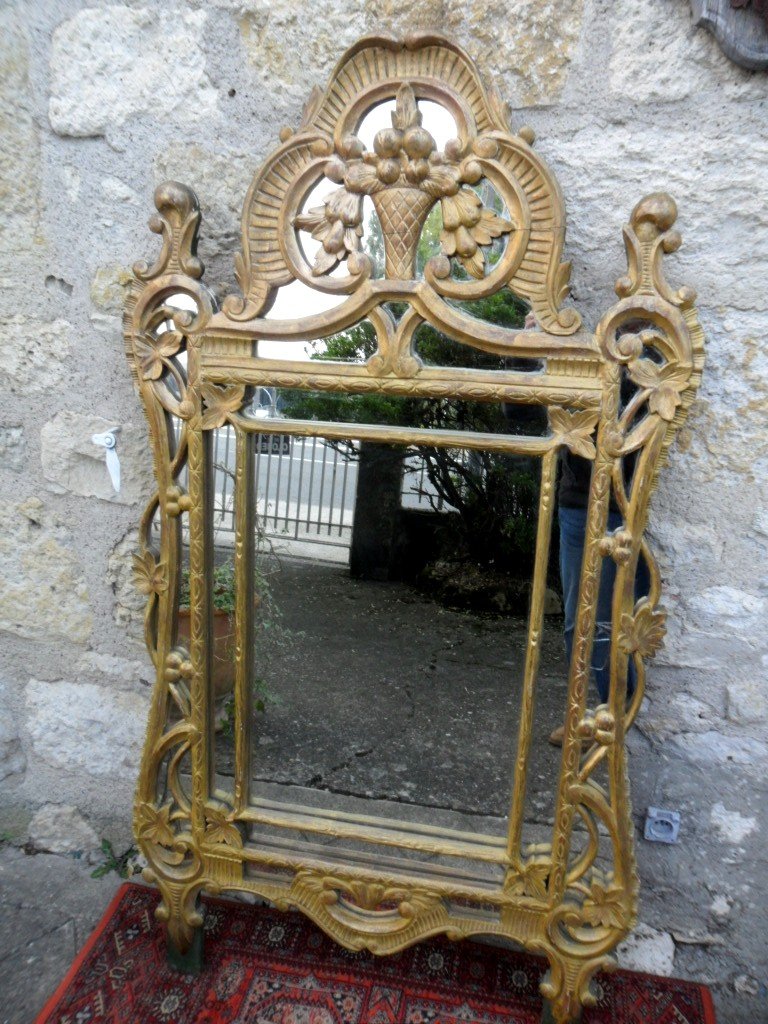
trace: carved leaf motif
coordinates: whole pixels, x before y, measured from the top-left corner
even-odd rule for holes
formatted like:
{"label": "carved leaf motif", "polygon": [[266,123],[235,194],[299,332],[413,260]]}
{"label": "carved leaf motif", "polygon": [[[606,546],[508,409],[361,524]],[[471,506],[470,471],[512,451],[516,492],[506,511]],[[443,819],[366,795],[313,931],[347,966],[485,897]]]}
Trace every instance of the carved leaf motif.
{"label": "carved leaf motif", "polygon": [[309,231],[314,239],[323,243],[316,254],[312,270],[313,276],[319,276],[330,271],[343,259],[360,248],[360,242],[363,232],[361,224],[362,216],[362,200],[360,195],[355,195],[343,187],[336,190],[327,197],[322,207],[314,207],[305,213],[297,215],[294,219],[294,226],[301,230]]}
{"label": "carved leaf motif", "polygon": [[629,377],[641,388],[650,390],[649,409],[668,422],[673,419],[677,408],[681,403],[681,393],[688,385],[689,371],[672,363],[661,366],[648,359],[637,359],[629,365]]}
{"label": "carved leaf motif", "polygon": [[151,552],[147,550],[142,554],[133,555],[133,572],[134,584],[139,591],[146,595],[163,593],[167,588],[166,567],[164,562],[156,562]]}
{"label": "carved leaf motif", "polygon": [[181,332],[174,330],[168,330],[154,337],[150,334],[144,333],[137,335],[135,342],[135,347],[142,378],[146,380],[158,380],[162,374],[165,366],[165,360],[179,352],[183,339]]}
{"label": "carved leaf motif", "polygon": [[409,918],[433,904],[440,898],[427,893],[389,884],[356,879],[344,879],[331,875],[323,875],[309,870],[297,876],[303,884],[319,894],[322,902],[331,905],[337,902],[340,896],[345,897],[362,909],[374,912],[384,904],[389,910],[394,903],[401,917]]}
{"label": "carved leaf motif", "polygon": [[490,244],[493,239],[513,230],[514,225],[483,206],[480,197],[471,188],[463,187],[453,196],[444,196],[441,201],[443,224],[440,239],[442,251],[448,257],[457,256],[471,275],[481,280],[485,272],[485,256],[480,247]]}
{"label": "carved leaf motif", "polygon": [[243,844],[242,837],[238,828],[227,816],[225,811],[219,808],[208,807],[205,814],[206,820],[205,838],[211,843],[219,843],[235,848],[241,848]]}
{"label": "carved leaf motif", "polygon": [[534,858],[526,861],[521,870],[519,877],[513,884],[511,888],[511,893],[544,899],[547,895],[547,885],[551,867],[551,861]]}
{"label": "carved leaf motif", "polygon": [[666,631],[666,611],[662,609],[653,609],[650,604],[645,603],[634,616],[627,614],[623,615],[621,621],[621,632],[619,638],[619,646],[626,654],[638,653],[643,657],[653,657],[662,645]]}
{"label": "carved leaf motif", "polygon": [[175,836],[170,820],[171,809],[172,805],[169,801],[159,809],[149,804],[142,804],[138,813],[138,837],[165,847],[173,847]]}
{"label": "carved leaf motif", "polygon": [[558,305],[565,301],[570,293],[570,280],[572,265],[569,260],[560,264],[557,270],[555,280],[555,299]]}
{"label": "carved leaf motif", "polygon": [[201,390],[204,406],[202,425],[202,429],[214,429],[223,425],[231,413],[239,411],[243,401],[245,389],[240,385],[224,386],[209,384],[203,384]]}
{"label": "carved leaf motif", "polygon": [[171,696],[179,710],[183,720],[190,721],[191,717],[191,701],[188,689],[179,685],[175,685],[171,683],[168,688]]}
{"label": "carved leaf motif", "polygon": [[592,436],[598,420],[598,414],[590,410],[584,410],[571,412],[561,407],[551,407],[549,413],[549,419],[551,428],[559,443],[566,445],[574,454],[586,459],[594,459],[596,452],[595,446]]}
{"label": "carved leaf motif", "polygon": [[623,901],[624,892],[620,887],[595,879],[590,888],[590,894],[584,901],[580,916],[584,923],[607,928],[620,928],[624,926],[625,916]]}

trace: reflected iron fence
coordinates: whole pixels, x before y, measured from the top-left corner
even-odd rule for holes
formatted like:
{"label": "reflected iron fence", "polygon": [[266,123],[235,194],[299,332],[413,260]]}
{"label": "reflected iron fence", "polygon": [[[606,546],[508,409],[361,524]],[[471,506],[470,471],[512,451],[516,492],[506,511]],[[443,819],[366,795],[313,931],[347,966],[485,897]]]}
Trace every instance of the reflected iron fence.
{"label": "reflected iron fence", "polygon": [[[357,483],[357,460],[358,442],[330,443],[321,438],[271,434],[256,434],[255,447],[255,471],[256,513],[261,531],[270,539],[325,545],[348,550],[351,541]],[[216,543],[229,547],[234,537],[235,433],[232,427],[224,426],[215,432],[213,459],[215,478],[213,523]],[[406,456],[402,490],[402,504],[405,508],[431,510],[446,508],[430,483],[424,459],[415,451]],[[186,486],[186,470],[182,476],[182,483]]]}

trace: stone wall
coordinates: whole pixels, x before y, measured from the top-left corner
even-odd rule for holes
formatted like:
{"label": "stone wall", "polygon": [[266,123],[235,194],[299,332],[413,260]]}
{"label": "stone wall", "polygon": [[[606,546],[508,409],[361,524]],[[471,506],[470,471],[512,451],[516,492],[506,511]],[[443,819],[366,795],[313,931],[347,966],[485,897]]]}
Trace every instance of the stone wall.
{"label": "stone wall", "polygon": [[[768,353],[764,333],[768,312],[768,75],[742,71],[727,60],[709,35],[692,27],[688,0],[518,0],[322,1],[300,8],[290,0],[48,1],[0,6],[0,359],[6,384],[0,419],[0,626],[4,647],[0,683],[0,773],[6,806],[30,815],[47,802],[77,806],[98,830],[121,827],[126,832],[151,674],[141,643],[141,605],[126,581],[135,524],[150,487],[142,417],[124,357],[119,317],[128,266],[157,248],[146,227],[154,184],[170,176],[195,186],[205,212],[202,247],[209,283],[220,293],[232,286],[240,204],[254,170],[285,124],[295,125],[312,84],[322,83],[345,47],[366,31],[434,28],[449,32],[483,64],[514,108],[515,124],[530,124],[566,195],[574,294],[589,323],[612,301],[612,282],[625,269],[620,230],[637,198],[662,187],[677,197],[685,246],[669,263],[672,278],[697,287],[709,356],[703,388],[654,502],[654,536],[665,578],[671,635],[653,668],[644,716],[631,741],[638,827],[648,804],[679,809],[684,823],[679,846],[639,844],[643,925],[625,956],[629,961],[702,979],[716,986],[723,1022],[768,1016],[766,943],[768,695]],[[124,489],[115,496],[90,433],[119,425]]]}

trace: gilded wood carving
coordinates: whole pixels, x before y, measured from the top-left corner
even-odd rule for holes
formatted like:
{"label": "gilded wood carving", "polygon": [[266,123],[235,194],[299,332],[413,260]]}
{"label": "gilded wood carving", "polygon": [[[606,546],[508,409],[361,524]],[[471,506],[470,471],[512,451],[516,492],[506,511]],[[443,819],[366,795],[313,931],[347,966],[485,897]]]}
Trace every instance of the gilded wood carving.
{"label": "gilded wood carving", "polygon": [[[201,215],[192,189],[171,181],[157,188],[151,227],[163,244],[155,264],[136,264],[124,319],[128,355],[149,422],[158,487],[141,521],[142,545],[135,562],[137,584],[147,596],[146,637],[156,674],[135,808],[135,834],[163,897],[158,915],[177,950],[188,949],[201,922],[196,903],[201,889],[246,891],[303,911],[346,947],[388,954],[432,934],[505,936],[547,957],[551,970],[543,988],[558,1023],[573,1020],[591,997],[588,984],[635,922],[637,890],[624,737],[642,701],[645,667],[665,635],[659,575],[644,536],[656,475],[696,393],[703,365],[703,340],[689,288],[672,288],[663,277],[662,258],[680,246],[674,201],[660,192],[638,202],[624,231],[629,270],[616,284],[618,300],[591,333],[567,301],[570,266],[562,260],[566,217],[557,182],[533,149],[533,132],[512,130],[507,109],[460,48],[436,35],[418,35],[404,41],[375,37],[362,39],[339,62],[325,91],[313,93],[297,130],[283,129],[280,144],[257,173],[245,201],[237,273],[241,294],[228,296],[219,309],[206,288],[195,247]],[[533,577],[516,771],[506,839],[258,800],[250,794],[250,681],[254,652],[252,572],[254,434],[269,432],[491,449],[539,458],[541,469],[536,569]],[[565,719],[565,733],[552,840],[524,847],[522,821],[554,499],[557,453],[562,446],[593,462],[587,532]],[[546,436],[478,435],[381,426],[254,420],[242,413],[250,388],[258,386],[539,404],[549,411]],[[235,770],[232,791],[217,790],[212,767],[210,475],[212,431],[225,423],[236,432]],[[501,883],[464,871],[411,871],[371,857],[328,863],[321,846],[259,843],[250,838],[254,826],[368,843],[494,867]],[[379,347],[367,363],[351,365],[268,358],[259,354],[259,339],[301,340],[328,337],[365,317],[373,324]],[[420,324],[429,323],[465,347],[542,361],[536,372],[451,370],[422,364],[413,345]],[[590,707],[588,685],[599,576],[605,558],[615,562],[609,702]],[[485,297],[505,287],[529,302],[541,330],[512,330],[474,320],[454,300]],[[282,321],[265,319],[278,288],[294,281],[343,298],[331,311]],[[363,197],[371,197],[381,225],[386,257],[384,276],[376,278],[361,244]],[[413,259],[426,216],[438,203],[442,212],[441,251],[416,278]],[[440,149],[422,122],[420,102],[438,102],[456,119],[457,137]],[[189,650],[179,644],[177,614],[181,551],[188,536],[191,617]],[[371,150],[357,134],[364,113],[383,100],[395,101],[391,127],[378,132]],[[650,593],[636,602],[632,583],[640,557],[650,566]],[[305,208],[306,197],[324,177],[330,184],[321,204]],[[610,495],[621,512],[623,528],[607,532]],[[504,212],[486,207],[481,183],[491,182]],[[626,374],[634,386],[633,399],[622,407],[619,388]],[[629,661],[639,680],[631,701],[626,700]],[[309,235],[320,245],[310,263],[301,241]],[[384,304],[406,303],[406,311],[396,322]],[[636,466],[628,482],[620,466],[631,452]],[[577,823],[587,842],[572,844]],[[187,296],[190,312],[178,308],[177,296]],[[486,259],[495,242],[498,259]]]}

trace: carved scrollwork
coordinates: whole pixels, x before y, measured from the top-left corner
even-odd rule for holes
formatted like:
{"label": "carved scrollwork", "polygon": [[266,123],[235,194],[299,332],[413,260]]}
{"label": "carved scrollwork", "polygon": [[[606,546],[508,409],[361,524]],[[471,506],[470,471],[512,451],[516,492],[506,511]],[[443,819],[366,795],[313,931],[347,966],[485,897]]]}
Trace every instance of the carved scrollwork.
{"label": "carved scrollwork", "polygon": [[[128,354],[150,427],[158,487],[142,518],[134,575],[147,601],[144,633],[157,671],[135,808],[136,836],[163,897],[158,914],[180,950],[188,947],[201,919],[195,903],[201,887],[242,889],[304,911],[347,947],[391,953],[427,935],[493,933],[514,939],[548,956],[552,972],[543,987],[561,1024],[591,1000],[590,979],[634,922],[637,892],[624,736],[642,701],[646,659],[656,654],[665,632],[659,572],[644,536],[652,483],[694,397],[703,366],[703,340],[689,288],[671,288],[663,274],[663,258],[681,245],[672,198],[657,192],[638,203],[624,232],[629,271],[617,284],[618,301],[592,333],[580,332],[577,311],[565,307],[571,266],[562,260],[565,226],[562,198],[552,174],[532,150],[532,131],[512,132],[507,106],[483,85],[466,53],[441,37],[421,34],[402,41],[381,37],[362,39],[339,63],[326,90],[313,92],[297,131],[286,129],[246,196],[237,278],[243,295],[228,297],[220,314],[204,284],[196,249],[200,215],[193,191],[172,181],[157,188],[151,228],[163,241],[157,261],[137,264],[124,318]],[[362,836],[359,822],[261,807],[249,799],[248,739],[239,736],[233,793],[212,792],[208,651],[212,641],[205,432],[227,425],[238,435],[237,495],[250,488],[249,453],[255,431],[327,436],[517,452],[543,461],[537,548],[542,555],[534,580],[515,791],[507,839],[381,828]],[[552,842],[522,848],[524,777],[529,753],[558,458],[561,447],[591,463],[590,495]],[[523,438],[365,424],[258,423],[242,413],[254,385],[454,400],[524,402],[548,406],[549,435]],[[291,813],[307,832],[483,865],[482,878],[419,862],[419,874],[372,868],[373,858],[359,863],[297,855],[256,841],[257,822],[292,830]],[[253,355],[261,339],[306,340],[345,330],[366,316],[376,330],[377,348],[364,365],[310,364]],[[416,330],[424,322],[462,343],[505,358],[511,354],[543,361],[536,371],[459,371],[423,365],[416,350]],[[610,690],[606,704],[588,706],[599,588],[607,558],[615,580],[611,617]],[[541,331],[519,331],[476,321],[461,300],[488,297],[506,286],[530,302]],[[296,280],[344,298],[334,310],[282,322],[265,317],[278,288]],[[373,279],[371,261],[361,252],[362,198],[371,196],[385,237],[385,278]],[[424,219],[438,203],[442,218],[441,251],[414,280],[414,253]],[[458,135],[440,150],[421,122],[420,102],[440,102],[455,119]],[[253,645],[246,628],[253,601],[241,585],[236,603],[238,679],[244,687]],[[190,637],[188,650],[176,637],[182,539],[189,541]],[[356,133],[372,105],[395,99],[392,127],[378,132],[370,152]],[[337,187],[321,204],[305,211],[306,199],[324,175]],[[235,552],[241,568],[252,523],[241,510]],[[633,583],[641,558],[649,570],[649,593],[637,599]],[[311,266],[299,240],[308,231],[321,246]],[[621,515],[618,530],[609,521],[609,504]],[[635,668],[635,692],[630,697],[629,664]],[[394,302],[407,307],[396,316],[385,307]],[[504,880],[493,886],[488,867]]]}
{"label": "carved scrollwork", "polygon": [[[201,918],[196,908],[197,895],[206,881],[193,827],[192,802],[188,789],[189,757],[200,740],[200,728],[194,717],[194,701],[190,688],[195,674],[187,650],[176,646],[175,613],[178,597],[181,519],[191,509],[191,499],[178,481],[188,457],[188,424],[195,410],[195,396],[188,387],[189,333],[205,323],[214,309],[211,297],[200,281],[204,268],[196,253],[200,214],[193,190],[174,182],[166,182],[155,191],[157,214],[150,219],[150,229],[162,237],[161,253],[154,264],[136,263],[124,314],[125,339],[130,365],[149,420],[158,490],[143,513],[139,536],[140,548],[134,559],[134,580],[139,591],[147,596],[145,636],[157,670],[134,814],[135,837],[149,864],[144,877],[157,883],[163,898],[156,917],[167,923],[169,936],[180,951],[188,949]],[[180,295],[195,311],[179,306]]]}
{"label": "carved scrollwork", "polygon": [[[405,281],[414,279],[416,250],[427,215],[437,202],[442,208],[441,257],[432,260],[419,287],[444,297],[479,298],[506,284],[531,302],[542,326],[557,335],[575,333],[581,321],[574,309],[560,309],[567,295],[570,265],[561,261],[564,234],[562,201],[551,173],[532,152],[533,132],[511,133],[506,106],[482,85],[466,53],[435,35],[415,35],[402,42],[376,36],[363,40],[338,64],[326,92],[313,94],[298,132],[281,132],[282,144],[256,176],[247,197],[242,222],[243,250],[237,261],[237,278],[243,294],[226,298],[223,312],[232,321],[252,320],[268,310],[275,289],[297,278],[320,290],[362,294],[370,285],[370,261],[361,251],[363,196],[371,197],[382,228],[387,279]],[[458,133],[441,151],[422,121],[419,99],[438,101],[456,117]],[[378,131],[370,151],[356,133],[365,110],[388,98],[396,100],[391,127]],[[304,198],[324,177],[339,186],[317,206],[303,210]],[[508,212],[490,209],[475,188],[485,180],[494,186]],[[321,244],[310,267],[295,234],[304,230]],[[509,236],[504,252],[488,275],[487,247],[501,236]],[[456,259],[471,278],[466,282],[450,278],[450,259]],[[349,277],[328,276],[344,260]],[[440,79],[432,77],[439,63]]]}

